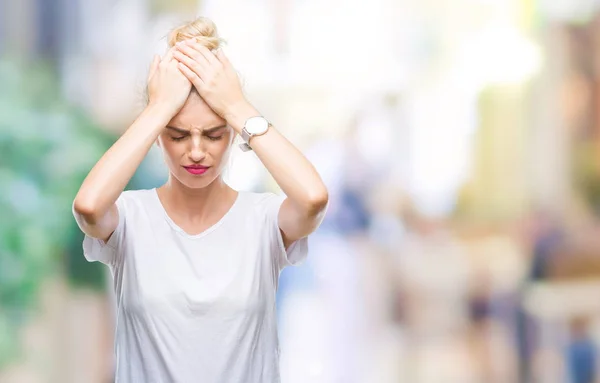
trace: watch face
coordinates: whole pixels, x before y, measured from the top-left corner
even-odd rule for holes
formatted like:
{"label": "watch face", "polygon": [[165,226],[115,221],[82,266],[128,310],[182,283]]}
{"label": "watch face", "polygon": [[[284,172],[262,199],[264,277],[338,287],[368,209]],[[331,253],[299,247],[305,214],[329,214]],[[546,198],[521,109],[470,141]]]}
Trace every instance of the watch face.
{"label": "watch face", "polygon": [[261,117],[253,117],[248,119],[245,125],[246,129],[250,135],[258,135],[262,134],[266,132],[269,126],[269,122],[265,118]]}

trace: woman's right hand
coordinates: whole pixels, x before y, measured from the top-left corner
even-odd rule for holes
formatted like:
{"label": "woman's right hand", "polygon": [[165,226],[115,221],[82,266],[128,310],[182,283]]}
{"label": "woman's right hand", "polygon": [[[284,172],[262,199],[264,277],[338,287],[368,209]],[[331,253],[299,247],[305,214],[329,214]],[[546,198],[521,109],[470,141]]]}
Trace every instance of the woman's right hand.
{"label": "woman's right hand", "polygon": [[178,61],[173,58],[173,54],[174,48],[171,48],[162,60],[157,54],[153,59],[148,78],[148,106],[161,108],[172,117],[176,115],[186,102],[191,90],[192,84],[178,68]]}

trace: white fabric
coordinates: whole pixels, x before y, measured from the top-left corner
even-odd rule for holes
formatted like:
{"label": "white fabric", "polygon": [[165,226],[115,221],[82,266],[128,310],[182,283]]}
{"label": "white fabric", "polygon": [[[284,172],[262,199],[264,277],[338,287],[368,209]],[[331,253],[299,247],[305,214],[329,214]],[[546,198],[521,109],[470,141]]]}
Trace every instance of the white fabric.
{"label": "white fabric", "polygon": [[295,242],[286,253],[276,217],[284,197],[269,193],[240,192],[233,206],[220,221],[200,234],[192,236],[187,234],[168,217],[154,189],[123,192],[117,202],[120,220],[116,230],[106,244],[99,240],[86,236],[83,243],[84,255],[90,261],[101,261],[109,266],[113,276],[117,303],[117,325],[115,338],[116,368],[116,383],[180,382],[223,383],[274,383],[280,380],[275,298],[279,275],[284,266],[302,263],[308,252],[307,237]]}

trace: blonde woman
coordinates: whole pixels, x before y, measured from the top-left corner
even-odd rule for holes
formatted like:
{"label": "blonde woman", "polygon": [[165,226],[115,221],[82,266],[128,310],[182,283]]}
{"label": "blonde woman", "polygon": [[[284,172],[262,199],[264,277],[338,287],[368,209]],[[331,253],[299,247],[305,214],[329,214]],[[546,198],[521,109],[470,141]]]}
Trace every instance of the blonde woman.
{"label": "blonde woman", "polygon": [[[144,111],[97,163],[84,181],[73,203],[74,216],[85,235],[83,246],[85,258],[107,264],[112,273],[117,300],[117,324],[115,342],[117,382],[275,383],[280,381],[275,299],[279,274],[284,267],[300,263],[307,256],[307,238],[322,222],[328,201],[328,191],[311,163],[245,99],[236,71],[220,48],[221,41],[212,22],[204,17],[172,30],[169,36],[169,50],[162,58],[154,57],[148,80],[148,104]],[[222,180],[222,172],[237,134],[244,140],[243,150],[253,150],[287,196],[233,190]],[[161,148],[169,171],[168,181],[158,189],[122,191],[154,142]]]}

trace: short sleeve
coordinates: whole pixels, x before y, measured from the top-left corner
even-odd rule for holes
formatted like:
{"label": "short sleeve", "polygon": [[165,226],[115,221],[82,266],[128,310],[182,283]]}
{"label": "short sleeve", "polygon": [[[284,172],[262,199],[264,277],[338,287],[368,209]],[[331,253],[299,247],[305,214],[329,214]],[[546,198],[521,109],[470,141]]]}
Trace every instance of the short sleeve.
{"label": "short sleeve", "polygon": [[307,257],[308,253],[308,237],[301,238],[290,245],[286,251],[278,220],[279,212],[281,206],[286,197],[270,193],[268,193],[264,202],[266,213],[267,227],[271,241],[271,248],[274,255],[274,259],[280,271],[287,266],[297,266],[302,264]]}
{"label": "short sleeve", "polygon": [[113,265],[117,261],[123,238],[123,234],[126,220],[126,211],[123,192],[116,202],[119,215],[119,222],[114,232],[106,243],[102,240],[85,235],[83,242],[83,253],[85,258],[90,262],[98,261],[108,265]]}

